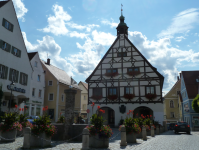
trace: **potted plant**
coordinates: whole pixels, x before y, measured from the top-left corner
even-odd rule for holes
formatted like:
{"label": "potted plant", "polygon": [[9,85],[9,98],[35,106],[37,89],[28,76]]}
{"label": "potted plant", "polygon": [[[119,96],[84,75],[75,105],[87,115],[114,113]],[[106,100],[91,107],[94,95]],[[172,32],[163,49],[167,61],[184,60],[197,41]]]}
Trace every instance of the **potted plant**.
{"label": "potted plant", "polygon": [[[51,144],[51,137],[55,134],[56,130],[56,127],[55,126],[51,124],[50,117],[44,114],[43,116],[39,116],[39,119],[34,119],[35,125],[32,125],[31,128],[31,134],[32,132],[33,136],[31,136],[31,143],[32,141],[31,145],[34,145],[36,147],[42,147],[40,146],[44,147],[52,145]],[[47,106],[43,108],[43,111],[49,110]],[[40,139],[41,138],[46,140],[42,140]],[[41,137],[37,138],[37,136]]]}
{"label": "potted plant", "polygon": [[145,95],[146,98],[150,100],[152,100],[158,96],[155,94],[154,94],[149,93]]}
{"label": "potted plant", "polygon": [[[64,116],[60,116],[60,117],[57,122],[58,123],[64,123],[65,119],[65,117]],[[60,112],[60,114],[61,114],[61,113]]]}
{"label": "potted plant", "polygon": [[[17,130],[21,131],[22,129],[22,125],[18,122],[19,118],[18,120],[18,114],[15,110],[15,112],[9,112],[4,114],[4,116],[2,116],[2,120],[4,120],[4,124],[0,124],[0,129],[1,137],[4,137],[0,140],[3,141],[15,141],[16,136],[17,132]],[[18,106],[16,104],[15,108],[17,109]],[[4,138],[6,139],[3,139]]]}
{"label": "potted plant", "polygon": [[[105,121],[101,115],[103,113],[105,113],[105,110],[100,109],[100,106],[98,106],[98,108],[95,114],[93,114],[90,120],[90,121],[92,125],[90,125],[86,127],[89,131],[90,135],[89,142],[89,146],[93,148],[108,148],[109,146],[109,138],[113,135],[112,130],[109,126],[105,125],[103,125],[104,120]],[[93,102],[92,106],[92,110],[95,104]]]}
{"label": "potted plant", "polygon": [[[126,130],[126,137],[127,143],[136,143],[136,135],[140,133],[141,131],[140,127],[139,127],[138,123],[137,123],[135,118],[133,118],[134,111],[133,110],[129,110],[129,113],[128,111],[127,116],[125,120],[124,121],[123,125],[125,126]],[[120,125],[119,131],[121,131],[121,127]]]}

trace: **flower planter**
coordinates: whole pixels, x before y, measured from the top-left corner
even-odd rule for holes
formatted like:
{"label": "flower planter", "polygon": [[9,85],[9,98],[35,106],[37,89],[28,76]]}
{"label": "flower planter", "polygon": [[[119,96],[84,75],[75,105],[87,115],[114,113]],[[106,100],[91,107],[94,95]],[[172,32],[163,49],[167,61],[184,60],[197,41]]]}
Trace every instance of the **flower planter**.
{"label": "flower planter", "polygon": [[147,131],[147,136],[151,136],[151,130],[149,131]]}
{"label": "flower planter", "polygon": [[130,76],[136,76],[140,74],[140,71],[135,71],[133,72],[128,72],[126,73]]}
{"label": "flower planter", "polygon": [[[31,147],[46,147],[51,146],[51,137],[47,136],[45,132],[44,132],[40,133],[40,134],[35,136],[34,134],[31,134],[31,141],[30,139],[31,144],[30,142]],[[46,140],[41,140],[44,139]],[[49,141],[44,141],[47,140]],[[38,137],[39,135],[39,139]]]}
{"label": "flower planter", "polygon": [[142,132],[140,132],[140,133],[136,135],[136,138],[142,138]]}
{"label": "flower planter", "polygon": [[145,95],[146,98],[150,100],[154,99],[154,97],[155,99],[157,95],[155,94],[151,94],[149,93]]}
{"label": "flower planter", "polygon": [[95,134],[97,135],[90,136],[89,139],[89,147],[94,148],[108,148],[109,146],[109,138],[107,137],[108,138],[104,137],[99,137],[99,134]]}
{"label": "flower planter", "polygon": [[136,143],[136,135],[138,134],[135,133],[131,133],[133,134],[126,134],[126,139],[127,143]]}
{"label": "flower planter", "polygon": [[118,98],[118,96],[116,95],[108,95],[108,99],[110,100],[114,100]]}
{"label": "flower planter", "polygon": [[126,99],[133,99],[135,96],[135,94],[125,94],[124,97]]}
{"label": "flower planter", "polygon": [[[16,137],[17,131],[15,128],[14,130],[2,132],[0,133],[1,137],[4,137],[0,139],[2,140],[0,141],[5,142],[11,142],[15,141]],[[6,139],[3,139],[4,138]],[[10,140],[9,141],[9,139],[10,139]]]}
{"label": "flower planter", "polygon": [[114,77],[120,74],[116,73],[118,72],[114,73],[105,73],[105,76],[110,77]]}

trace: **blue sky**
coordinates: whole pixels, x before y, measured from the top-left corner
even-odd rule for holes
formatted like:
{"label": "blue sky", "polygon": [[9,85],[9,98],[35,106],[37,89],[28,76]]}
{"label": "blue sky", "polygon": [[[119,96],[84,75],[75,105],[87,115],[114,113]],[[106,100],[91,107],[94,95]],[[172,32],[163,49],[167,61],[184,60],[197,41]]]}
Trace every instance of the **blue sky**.
{"label": "blue sky", "polygon": [[193,70],[198,70],[199,54],[199,7],[199,1],[193,0],[120,0],[60,0],[36,0],[32,1],[28,0],[13,0],[26,46],[29,52],[38,51],[42,60],[46,60],[48,55],[51,60],[52,64],[64,70],[78,82],[83,81],[88,77],[116,38],[116,28],[119,22],[119,18],[121,14],[121,2],[123,5],[123,13],[126,22],[129,28],[129,38],[132,42],[149,61],[165,78],[163,91],[167,92],[177,80],[177,76],[180,71]]}

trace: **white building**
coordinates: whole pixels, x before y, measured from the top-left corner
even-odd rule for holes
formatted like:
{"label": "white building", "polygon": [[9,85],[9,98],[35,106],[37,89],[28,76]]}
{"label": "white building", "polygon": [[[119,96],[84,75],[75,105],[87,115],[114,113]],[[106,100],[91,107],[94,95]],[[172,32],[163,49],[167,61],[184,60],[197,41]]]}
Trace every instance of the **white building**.
{"label": "white building", "polygon": [[[25,107],[23,102],[27,100],[29,98],[30,92],[30,82],[31,76],[33,69],[31,65],[27,54],[27,50],[23,39],[21,31],[16,14],[13,4],[14,3],[10,0],[11,1],[0,1],[0,56],[0,84],[2,85],[2,89],[4,93],[4,96],[2,102],[2,111],[10,110],[8,108],[9,99],[10,100],[11,98],[11,105],[12,107],[16,104],[21,108]],[[10,85],[12,81],[15,83],[14,90],[12,93],[12,98],[11,95]],[[11,108],[12,112],[13,108]]]}
{"label": "white building", "polygon": [[26,100],[26,106],[29,106],[29,115],[38,115],[36,116],[42,115],[42,108],[44,105],[44,101],[45,83],[45,73],[42,66],[39,56],[38,52],[31,52],[33,53],[28,53],[29,59],[34,70],[31,77],[30,94],[30,98],[27,102]]}
{"label": "white building", "polygon": [[92,73],[86,80],[88,84],[88,108],[92,112],[92,108],[91,106],[92,102],[95,102],[95,106],[93,110],[93,113],[96,112],[97,106],[98,105],[105,110],[105,114],[103,114],[106,120],[105,124],[113,125],[114,126],[118,126],[120,119],[125,119],[127,114],[126,113],[130,110],[134,110],[134,117],[140,116],[142,113],[145,117],[147,115],[151,115],[158,121],[162,124],[164,116],[163,104],[162,97],[162,91],[164,78],[148,61],[132,43],[128,38],[128,27],[124,21],[124,17],[125,16],[121,15],[119,24],[117,28],[117,38]]}

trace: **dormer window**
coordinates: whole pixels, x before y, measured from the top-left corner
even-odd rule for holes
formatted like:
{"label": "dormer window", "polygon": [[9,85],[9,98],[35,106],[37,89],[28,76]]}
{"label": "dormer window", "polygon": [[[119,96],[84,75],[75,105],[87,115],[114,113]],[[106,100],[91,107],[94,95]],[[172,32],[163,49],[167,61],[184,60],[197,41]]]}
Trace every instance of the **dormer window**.
{"label": "dormer window", "polygon": [[126,57],[127,56],[127,52],[118,52],[117,55],[117,57]]}

